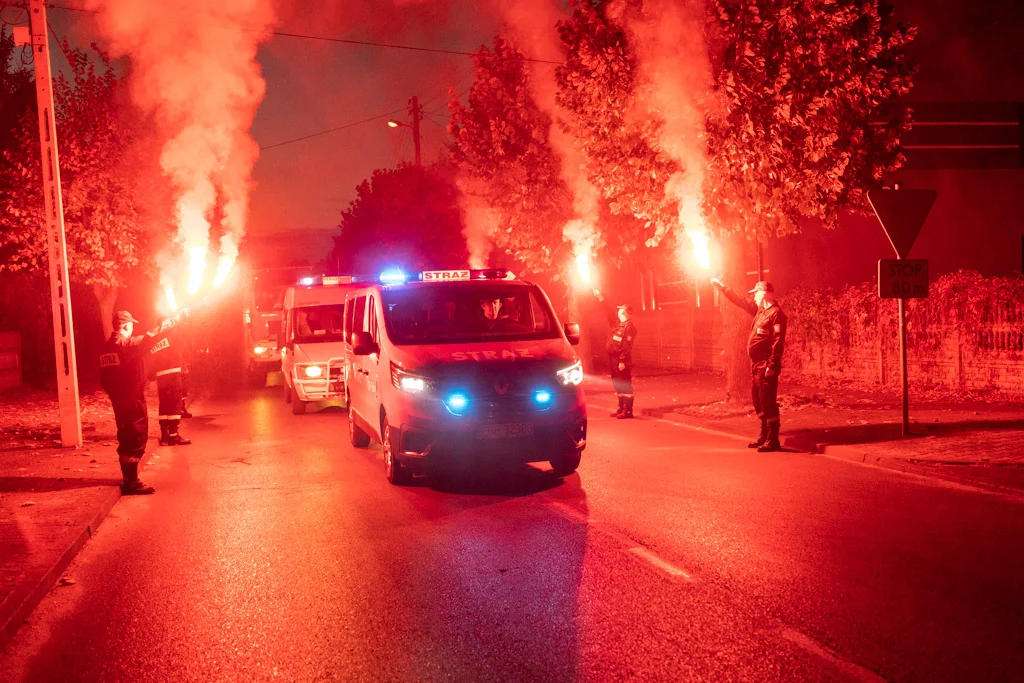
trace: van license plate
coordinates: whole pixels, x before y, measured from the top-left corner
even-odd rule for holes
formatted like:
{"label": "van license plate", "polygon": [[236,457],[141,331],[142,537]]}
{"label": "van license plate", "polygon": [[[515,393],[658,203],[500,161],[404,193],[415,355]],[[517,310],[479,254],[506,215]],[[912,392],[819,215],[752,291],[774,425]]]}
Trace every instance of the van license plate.
{"label": "van license plate", "polygon": [[512,438],[533,436],[534,432],[534,427],[533,423],[525,422],[527,423],[506,423],[490,424],[482,426],[478,434],[480,438],[486,439]]}

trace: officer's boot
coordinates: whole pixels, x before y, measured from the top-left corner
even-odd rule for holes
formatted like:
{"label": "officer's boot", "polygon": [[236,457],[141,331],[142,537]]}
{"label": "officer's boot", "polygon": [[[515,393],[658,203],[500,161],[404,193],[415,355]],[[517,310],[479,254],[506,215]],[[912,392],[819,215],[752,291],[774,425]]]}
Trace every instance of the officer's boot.
{"label": "officer's boot", "polygon": [[761,426],[759,435],[755,441],[748,443],[748,448],[759,448],[769,441],[769,427],[768,422],[765,418],[761,418]]}
{"label": "officer's boot", "polygon": [[168,445],[189,445],[192,443],[190,439],[183,437],[178,430],[178,421],[169,421],[168,428],[168,433],[167,437]]}
{"label": "officer's boot", "polygon": [[633,404],[634,398],[631,396],[623,399],[624,403],[622,412],[618,415],[618,419],[628,419],[633,418]]}
{"label": "officer's boot", "polygon": [[623,396],[618,396],[618,406],[617,410],[609,415],[613,418],[618,418],[622,413],[624,409],[624,404],[625,400]]}
{"label": "officer's boot", "polygon": [[769,421],[768,425],[769,429],[768,440],[756,450],[759,452],[774,452],[782,450],[779,436],[780,432],[780,423],[778,419]]}
{"label": "officer's boot", "polygon": [[123,482],[121,488],[122,495],[148,495],[155,492],[154,488],[143,483],[138,477],[138,463],[122,463],[121,468],[123,476]]}
{"label": "officer's boot", "polygon": [[170,423],[166,420],[160,420],[160,426],[161,436],[158,444],[162,446],[167,445],[172,445],[170,433]]}

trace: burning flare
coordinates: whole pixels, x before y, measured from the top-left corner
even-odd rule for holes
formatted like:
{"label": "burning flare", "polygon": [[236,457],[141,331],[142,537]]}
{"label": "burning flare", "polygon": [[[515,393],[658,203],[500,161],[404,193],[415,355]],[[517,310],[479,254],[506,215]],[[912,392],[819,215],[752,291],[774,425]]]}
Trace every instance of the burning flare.
{"label": "burning flare", "polygon": [[166,303],[168,308],[171,313],[176,313],[178,309],[176,297],[173,288],[170,284],[164,283],[164,291],[166,299]]}
{"label": "burning flare", "polygon": [[206,261],[207,251],[206,247],[191,247],[189,251],[188,282],[188,293],[193,296],[198,292],[203,282],[203,278],[206,266]]}
{"label": "burning flare", "polygon": [[592,286],[592,278],[591,265],[589,257],[585,252],[581,252],[576,255],[575,261],[578,275],[583,282],[588,286]]}

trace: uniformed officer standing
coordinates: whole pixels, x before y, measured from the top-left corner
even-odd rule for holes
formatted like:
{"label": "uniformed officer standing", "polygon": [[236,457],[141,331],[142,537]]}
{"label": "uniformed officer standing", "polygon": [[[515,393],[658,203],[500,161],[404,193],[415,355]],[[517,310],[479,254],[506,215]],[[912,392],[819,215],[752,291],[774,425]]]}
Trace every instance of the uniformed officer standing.
{"label": "uniformed officer standing", "polygon": [[711,283],[720,289],[731,302],[749,312],[754,318],[748,343],[748,352],[752,365],[752,401],[761,423],[761,431],[757,440],[748,444],[749,448],[756,448],[760,452],[769,452],[782,450],[779,438],[780,426],[780,413],[777,399],[778,385],[787,326],[787,317],[776,302],[772,283],[760,280],[749,293],[754,295],[754,302],[743,298],[727,287],[717,278],[712,278]]}
{"label": "uniformed officer standing", "polygon": [[150,349],[151,366],[157,383],[159,400],[159,412],[158,416],[161,432],[160,445],[190,445],[192,441],[179,434],[179,423],[183,416],[183,385],[182,378],[183,368],[181,348],[181,335],[176,331],[162,339]]}
{"label": "uniformed officer standing", "polygon": [[100,373],[101,385],[111,399],[117,426],[118,454],[123,477],[122,491],[124,495],[152,494],[155,490],[138,479],[138,467],[148,439],[148,417],[144,391],[146,380],[145,358],[150,350],[163,339],[177,325],[188,318],[188,308],[175,316],[163,321],[160,326],[142,335],[133,336],[134,326],[138,321],[127,311],[117,311],[113,318],[114,331],[103,347],[100,359]]}
{"label": "uniformed officer standing", "polygon": [[618,398],[618,408],[611,416],[620,419],[628,419],[633,417],[634,391],[631,378],[632,362],[632,352],[637,329],[631,320],[633,311],[630,305],[620,305],[617,311],[618,323],[611,331],[606,347],[610,363],[612,383]]}

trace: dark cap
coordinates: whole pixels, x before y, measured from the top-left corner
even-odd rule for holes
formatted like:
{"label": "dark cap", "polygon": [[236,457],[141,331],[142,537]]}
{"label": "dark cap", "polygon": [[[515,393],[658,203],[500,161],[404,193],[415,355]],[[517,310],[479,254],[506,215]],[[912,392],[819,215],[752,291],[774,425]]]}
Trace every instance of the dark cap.
{"label": "dark cap", "polygon": [[633,307],[628,304],[620,304],[617,308],[626,312],[627,314],[632,315],[633,313]]}
{"label": "dark cap", "polygon": [[765,281],[759,281],[755,284],[754,288],[749,291],[751,294],[759,291],[763,292],[774,293],[774,289],[773,285],[769,282]]}
{"label": "dark cap", "polygon": [[139,321],[132,316],[129,311],[124,310],[114,312],[113,319],[113,323],[114,327],[118,327],[126,322],[139,323]]}

